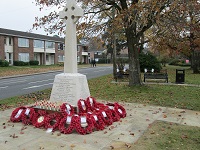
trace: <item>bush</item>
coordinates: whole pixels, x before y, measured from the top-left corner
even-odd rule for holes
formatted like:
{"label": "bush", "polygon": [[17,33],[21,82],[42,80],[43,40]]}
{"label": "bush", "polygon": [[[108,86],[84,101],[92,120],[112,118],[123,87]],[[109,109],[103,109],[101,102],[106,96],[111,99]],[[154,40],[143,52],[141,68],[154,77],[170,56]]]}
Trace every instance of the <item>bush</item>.
{"label": "bush", "polygon": [[191,63],[186,63],[185,60],[181,59],[174,59],[170,61],[169,64],[169,65],[182,66],[191,66]]}
{"label": "bush", "polygon": [[29,65],[29,62],[17,61],[13,61],[13,65],[16,66],[25,66]]}
{"label": "bush", "polygon": [[102,64],[110,63],[111,62],[110,59],[102,58],[100,58],[97,63]]}
{"label": "bush", "polygon": [[39,65],[39,61],[35,60],[32,60],[28,62],[30,63],[28,64],[33,65]]}
{"label": "bush", "polygon": [[160,72],[160,71],[162,68],[161,64],[155,56],[150,53],[144,54],[145,53],[140,53],[139,58],[140,64],[140,68],[142,72],[143,72],[145,68],[149,70],[151,70],[152,68],[156,71],[154,72]]}
{"label": "bush", "polygon": [[60,66],[64,66],[64,62],[58,62],[57,65]]}
{"label": "bush", "polygon": [[181,61],[178,59],[173,59],[167,64],[170,65],[178,65]]}
{"label": "bush", "polygon": [[0,60],[0,67],[8,67],[9,66],[9,62],[5,60]]}

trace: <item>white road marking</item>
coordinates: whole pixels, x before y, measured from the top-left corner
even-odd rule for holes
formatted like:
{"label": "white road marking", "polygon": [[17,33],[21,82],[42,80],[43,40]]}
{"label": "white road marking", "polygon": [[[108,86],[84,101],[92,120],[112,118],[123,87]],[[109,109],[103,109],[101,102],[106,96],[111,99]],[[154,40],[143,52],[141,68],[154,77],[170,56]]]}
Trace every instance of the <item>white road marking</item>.
{"label": "white road marking", "polygon": [[8,87],[9,86],[4,86],[6,87],[0,87],[0,89],[4,89]]}
{"label": "white road marking", "polygon": [[95,71],[93,72],[98,72],[105,71],[105,69],[101,70],[103,69]]}
{"label": "white road marking", "polygon": [[0,83],[2,85],[7,85],[15,83],[26,82],[28,80],[20,80],[16,81],[9,81]]}
{"label": "white road marking", "polygon": [[40,87],[53,84],[54,83],[49,83],[47,84],[40,85],[36,86],[33,86],[25,88],[22,88],[26,90],[27,89],[37,88]]}
{"label": "white road marking", "polygon": [[43,80],[31,82],[27,83],[29,84],[40,83],[40,82],[51,81],[55,79],[49,79],[47,80]]}

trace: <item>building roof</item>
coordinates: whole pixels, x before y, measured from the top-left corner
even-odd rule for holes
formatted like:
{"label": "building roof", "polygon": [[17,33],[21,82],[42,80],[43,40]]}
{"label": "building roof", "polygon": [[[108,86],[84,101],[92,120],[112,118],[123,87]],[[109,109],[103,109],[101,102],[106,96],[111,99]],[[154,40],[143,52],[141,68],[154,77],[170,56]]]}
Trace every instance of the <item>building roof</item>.
{"label": "building roof", "polygon": [[60,42],[64,43],[64,38],[55,37],[51,36],[42,35],[33,33],[25,32],[13,30],[8,29],[0,28],[0,35],[15,36],[25,38],[35,39],[40,40],[44,40],[51,41]]}

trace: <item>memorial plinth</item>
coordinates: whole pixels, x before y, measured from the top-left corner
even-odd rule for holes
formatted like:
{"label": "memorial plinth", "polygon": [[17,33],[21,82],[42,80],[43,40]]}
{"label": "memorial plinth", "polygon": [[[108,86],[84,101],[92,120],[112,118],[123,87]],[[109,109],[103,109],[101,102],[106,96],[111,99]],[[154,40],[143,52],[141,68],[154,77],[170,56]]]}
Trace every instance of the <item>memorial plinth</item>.
{"label": "memorial plinth", "polygon": [[56,75],[54,81],[50,99],[51,102],[66,102],[74,106],[76,106],[79,99],[85,99],[90,96],[90,92],[88,86],[87,79],[85,75],[78,73],[63,73]]}

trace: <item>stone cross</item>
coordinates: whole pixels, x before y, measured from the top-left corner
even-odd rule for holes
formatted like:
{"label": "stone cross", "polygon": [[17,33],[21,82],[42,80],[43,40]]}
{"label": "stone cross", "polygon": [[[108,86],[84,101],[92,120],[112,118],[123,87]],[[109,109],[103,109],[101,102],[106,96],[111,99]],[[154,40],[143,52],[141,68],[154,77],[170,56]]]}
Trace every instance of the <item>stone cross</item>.
{"label": "stone cross", "polygon": [[64,10],[59,13],[60,18],[65,20],[66,22],[66,28],[65,45],[65,52],[64,69],[64,73],[77,73],[77,45],[76,28],[76,23],[81,16],[83,16],[83,10],[79,7],[76,4],[75,0],[66,0],[67,5],[65,6]]}

